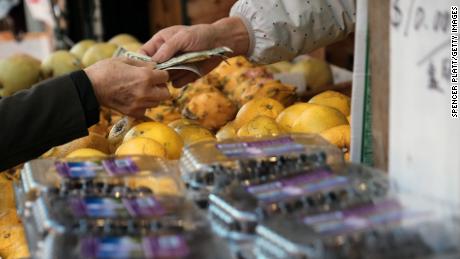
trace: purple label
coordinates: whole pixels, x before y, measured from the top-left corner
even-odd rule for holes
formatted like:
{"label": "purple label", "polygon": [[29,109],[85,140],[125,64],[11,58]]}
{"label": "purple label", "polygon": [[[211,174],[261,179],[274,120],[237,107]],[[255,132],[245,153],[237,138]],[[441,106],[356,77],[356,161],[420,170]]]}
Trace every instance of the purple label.
{"label": "purple label", "polygon": [[139,172],[139,168],[137,166],[131,158],[124,158],[126,159],[121,159],[105,160],[102,162],[105,169],[109,175],[116,176],[120,176],[131,175],[135,174]]}
{"label": "purple label", "polygon": [[347,178],[343,176],[336,176],[325,170],[321,170],[313,172],[301,174],[296,176],[283,179],[278,181],[256,185],[247,187],[246,190],[255,196],[260,201],[264,203],[271,203],[280,201],[294,197],[303,196],[320,191],[347,185],[349,182]]}
{"label": "purple label", "polygon": [[70,198],[70,206],[73,212],[76,217],[105,218],[112,218],[139,217],[137,218],[159,216],[164,215],[165,210],[161,204],[152,196],[145,196],[147,197],[133,198],[126,198],[120,199],[103,197],[100,197]]}
{"label": "purple label", "polygon": [[88,237],[83,239],[80,244],[80,249],[81,253],[84,258],[157,258],[162,259],[183,258],[190,254],[190,250],[184,237],[180,235],[160,235],[162,236],[132,237]]}
{"label": "purple label", "polygon": [[387,200],[374,204],[352,208],[345,210],[304,217],[302,221],[313,228],[317,233],[328,235],[335,235],[357,231],[375,227],[381,225],[389,225],[398,223],[402,220],[417,220],[430,214],[423,211],[404,210],[397,200]]}
{"label": "purple label", "polygon": [[99,162],[86,161],[78,162],[60,162],[60,161],[55,163],[55,167],[58,173],[62,176],[68,178],[92,178],[96,176],[98,171],[103,170],[103,165]]}
{"label": "purple label", "polygon": [[125,158],[123,159],[116,159],[97,161],[88,161],[66,162],[59,161],[55,163],[55,167],[58,173],[62,176],[68,178],[94,178],[104,173],[113,176],[122,176],[136,174],[140,170],[131,158]]}
{"label": "purple label", "polygon": [[295,142],[291,137],[280,137],[275,139],[267,140],[263,140],[247,142],[216,144],[217,149],[218,149],[226,156],[230,158],[256,157],[261,156],[271,156],[284,154],[294,152],[300,152],[304,151],[304,146]]}

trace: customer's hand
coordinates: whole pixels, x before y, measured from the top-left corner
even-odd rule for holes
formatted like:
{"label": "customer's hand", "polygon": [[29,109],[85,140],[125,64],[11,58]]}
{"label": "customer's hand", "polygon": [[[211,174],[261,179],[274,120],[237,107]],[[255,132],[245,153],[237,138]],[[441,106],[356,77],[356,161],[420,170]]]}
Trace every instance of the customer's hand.
{"label": "customer's hand", "polygon": [[164,71],[154,70],[152,63],[145,62],[124,58],[113,58],[100,61],[89,67],[85,68],[85,71],[92,83],[95,94],[100,104],[107,107],[112,108],[124,114],[139,118],[143,117],[146,109],[156,106],[161,101],[168,99],[170,95],[166,85],[169,78],[168,73]]}
{"label": "customer's hand", "polygon": [[[161,30],[142,46],[141,52],[152,57],[155,62],[161,63],[180,53],[187,52],[206,50],[218,47],[225,46],[232,48],[235,55],[247,54],[249,43],[249,36],[247,30],[242,21],[238,18],[233,17],[231,18],[225,18],[213,24],[206,24],[190,26],[174,26]],[[175,86],[182,86],[196,79],[195,75],[189,72],[182,71],[180,72],[175,72],[171,74],[171,80]],[[221,58],[214,58],[209,60],[197,63],[201,74],[206,74],[214,68],[221,62]]]}

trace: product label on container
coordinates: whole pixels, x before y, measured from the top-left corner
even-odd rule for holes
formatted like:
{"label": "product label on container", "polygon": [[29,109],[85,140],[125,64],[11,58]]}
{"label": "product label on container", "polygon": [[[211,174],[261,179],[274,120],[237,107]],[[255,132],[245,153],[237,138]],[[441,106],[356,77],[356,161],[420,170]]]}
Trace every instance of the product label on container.
{"label": "product label on container", "polygon": [[87,161],[65,162],[59,161],[55,163],[55,167],[58,173],[62,176],[68,178],[93,178],[97,176],[102,174],[106,174],[112,176],[123,176],[135,174],[139,172],[139,169],[132,159],[128,158],[122,159],[114,159],[98,161]]}
{"label": "product label on container", "polygon": [[383,225],[390,225],[399,223],[403,221],[406,222],[416,221],[429,216],[429,212],[425,211],[419,211],[404,209],[398,201],[394,200],[387,200],[378,203],[352,208],[345,210],[309,216],[302,218],[303,223],[307,224],[320,234],[329,235],[338,235],[377,227]]}
{"label": "product label on container", "polygon": [[262,184],[254,185],[246,187],[247,191],[252,194],[260,201],[264,203],[271,203],[281,201],[295,197],[308,195],[319,191],[323,191],[345,186],[349,184],[348,178],[331,174],[329,171],[321,169],[317,171],[306,173],[276,181]]}
{"label": "product label on container", "polygon": [[300,152],[304,151],[304,146],[295,142],[291,137],[280,137],[274,139],[268,140],[264,140],[245,142],[216,144],[217,149],[221,152],[226,156],[230,158],[243,158],[265,156],[271,156],[280,155],[293,152]]}
{"label": "product label on container", "polygon": [[81,241],[80,250],[83,258],[158,258],[162,259],[183,258],[190,254],[190,250],[183,236],[179,235],[161,235],[163,236],[131,237],[91,237],[85,238]]}
{"label": "product label on container", "polygon": [[124,198],[120,199],[104,197],[96,197],[74,198],[70,198],[70,206],[73,212],[76,217],[105,218],[114,218],[139,217],[137,218],[159,216],[164,215],[165,211],[164,207],[152,196],[145,196],[147,197],[131,198]]}

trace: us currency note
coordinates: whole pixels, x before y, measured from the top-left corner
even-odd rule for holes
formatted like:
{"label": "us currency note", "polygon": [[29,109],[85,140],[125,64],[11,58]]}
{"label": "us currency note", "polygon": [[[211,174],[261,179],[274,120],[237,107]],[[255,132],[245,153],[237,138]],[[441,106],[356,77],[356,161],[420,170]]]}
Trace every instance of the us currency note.
{"label": "us currency note", "polygon": [[[212,57],[221,57],[224,59],[228,58],[225,56],[233,52],[230,48],[226,47],[221,47],[219,48],[203,51],[186,53],[172,58],[165,62],[153,65],[155,69],[164,70],[186,70],[194,73],[201,77],[202,75],[199,70],[197,66],[192,63],[196,62],[201,61],[208,59]],[[151,57],[135,52],[129,51],[122,47],[119,47],[116,51],[113,56],[116,57],[125,56],[129,58],[138,60],[146,62],[153,62]]]}

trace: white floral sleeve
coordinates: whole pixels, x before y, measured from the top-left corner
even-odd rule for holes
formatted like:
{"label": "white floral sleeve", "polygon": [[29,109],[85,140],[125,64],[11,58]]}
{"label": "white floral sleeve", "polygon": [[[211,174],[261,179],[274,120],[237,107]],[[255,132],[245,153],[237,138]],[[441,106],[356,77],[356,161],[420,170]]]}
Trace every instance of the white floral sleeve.
{"label": "white floral sleeve", "polygon": [[354,0],[239,0],[232,8],[229,16],[236,16],[241,17],[249,32],[250,39],[249,58],[258,63],[271,63],[282,60],[289,60],[301,54],[307,53],[317,48],[330,44],[343,38],[354,30],[355,16],[355,7]]}

